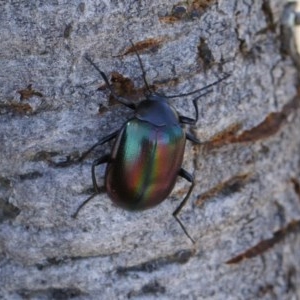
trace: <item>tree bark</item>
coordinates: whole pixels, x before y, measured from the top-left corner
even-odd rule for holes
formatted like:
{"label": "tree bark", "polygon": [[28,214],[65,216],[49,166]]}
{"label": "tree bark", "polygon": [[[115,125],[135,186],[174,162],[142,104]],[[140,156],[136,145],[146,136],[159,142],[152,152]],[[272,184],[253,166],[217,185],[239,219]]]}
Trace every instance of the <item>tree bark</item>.
{"label": "tree bark", "polygon": [[[161,1],[19,1],[0,1],[1,76],[0,117],[0,240],[1,246],[0,293],[3,299],[108,299],[300,299],[300,119],[297,70],[290,56],[281,49],[280,20],[284,7],[283,0],[245,1]],[[209,94],[199,99],[199,119],[196,125],[184,127],[202,141],[200,146],[187,141],[183,168],[194,175],[196,184],[189,200],[178,216],[196,243],[191,243],[172,215],[191,185],[180,177],[171,195],[159,206],[150,210],[132,213],[114,206],[105,193],[100,194],[83,207],[75,220],[71,217],[81,203],[93,193],[90,170],[92,161],[110,151],[112,144],[97,147],[82,163],[71,163],[100,139],[120,128],[133,114],[131,110],[117,103],[111,96],[100,75],[83,57],[87,54],[107,75],[117,94],[135,101],[143,99],[145,88],[140,67],[130,40],[135,44],[141,56],[150,88],[167,95],[183,94],[201,88],[230,73],[229,77],[214,86]],[[169,99],[181,115],[194,117],[193,96]],[[96,172],[99,185],[103,184],[105,166],[99,166]]]}

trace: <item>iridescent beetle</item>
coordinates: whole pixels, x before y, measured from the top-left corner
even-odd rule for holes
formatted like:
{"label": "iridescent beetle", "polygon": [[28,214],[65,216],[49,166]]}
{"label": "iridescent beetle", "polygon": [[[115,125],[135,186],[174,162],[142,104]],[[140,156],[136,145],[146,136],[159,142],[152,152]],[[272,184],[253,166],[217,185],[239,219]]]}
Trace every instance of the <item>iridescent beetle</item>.
{"label": "iridescent beetle", "polygon": [[[177,216],[187,201],[194,187],[194,177],[181,167],[185,148],[185,144],[187,139],[195,143],[200,144],[199,140],[182,129],[181,124],[195,124],[198,119],[198,112],[197,99],[213,91],[207,89],[215,85],[229,76],[224,77],[203,88],[184,94],[167,96],[151,91],[146,80],[146,74],[140,56],[131,42],[137,56],[142,72],[142,77],[148,92],[145,96],[146,99],[137,104],[116,94],[105,75],[89,57],[85,56],[87,60],[100,74],[115,99],[122,104],[134,110],[134,116],[130,119],[119,129],[100,140],[81,156],[81,160],[95,148],[111,140],[116,139],[111,153],[103,156],[95,160],[92,165],[92,179],[95,192],[80,205],[73,216],[75,217],[83,206],[99,193],[99,188],[96,181],[95,167],[101,164],[107,163],[105,178],[105,187],[108,195],[115,204],[127,210],[144,210],[155,206],[164,201],[171,192],[175,184],[177,176],[181,176],[192,184],[184,198],[172,214],[190,240],[194,242]],[[196,114],[195,119],[179,115],[173,107],[167,103],[167,99],[171,98],[188,96],[197,93],[202,93],[193,100]]]}

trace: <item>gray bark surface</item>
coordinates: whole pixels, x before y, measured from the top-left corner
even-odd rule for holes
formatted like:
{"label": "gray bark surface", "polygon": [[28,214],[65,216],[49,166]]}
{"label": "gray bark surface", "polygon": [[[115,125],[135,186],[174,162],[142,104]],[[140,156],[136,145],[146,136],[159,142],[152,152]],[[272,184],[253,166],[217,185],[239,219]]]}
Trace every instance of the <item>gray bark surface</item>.
{"label": "gray bark surface", "polygon": [[[292,60],[280,51],[279,21],[284,5],[283,0],[247,1],[126,1],[0,1],[0,226],[0,299],[292,299],[300,299],[300,123],[297,90],[297,72]],[[125,211],[113,205],[105,193],[96,197],[83,208],[75,220],[71,216],[79,205],[92,193],[91,166],[93,160],[110,151],[111,143],[98,148],[82,162],[59,168],[55,163],[76,158],[103,137],[119,128],[132,115],[132,111],[112,100],[98,73],[83,57],[87,53],[107,75],[119,79],[113,83],[118,94],[141,100],[144,85],[136,56],[132,52],[130,38],[138,46],[147,74],[147,81],[159,91],[171,95],[193,91],[213,82],[228,72],[231,76],[213,88],[213,92],[199,100],[199,120],[196,125],[185,128],[203,142],[199,147],[187,142],[183,168],[195,175],[196,185],[188,202],[179,215],[189,234],[196,240],[195,245],[185,236],[172,214],[188,190],[190,184],[180,177],[171,195],[157,208],[137,213]],[[181,115],[194,117],[192,96],[170,100]],[[100,166],[97,170],[97,181],[102,185],[106,167]]]}

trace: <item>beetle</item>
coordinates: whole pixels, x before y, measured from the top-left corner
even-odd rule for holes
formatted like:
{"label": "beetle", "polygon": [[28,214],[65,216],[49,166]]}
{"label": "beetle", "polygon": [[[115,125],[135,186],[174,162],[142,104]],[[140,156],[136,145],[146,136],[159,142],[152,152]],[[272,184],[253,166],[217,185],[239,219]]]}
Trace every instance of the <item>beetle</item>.
{"label": "beetle", "polygon": [[[182,129],[182,124],[194,125],[198,120],[198,100],[212,91],[211,87],[228,77],[228,75],[200,89],[184,94],[168,96],[151,91],[146,79],[146,74],[140,57],[133,43],[131,42],[139,63],[147,92],[144,99],[137,104],[116,94],[106,75],[92,60],[87,54],[85,58],[100,74],[113,97],[120,103],[133,110],[135,114],[119,129],[101,139],[81,156],[80,161],[85,157],[95,148],[115,139],[114,145],[110,154],[107,154],[93,161],[91,169],[93,186],[95,192],[79,206],[72,217],[76,217],[81,209],[85,205],[100,192],[96,179],[95,168],[100,165],[106,163],[105,180],[106,191],[111,200],[123,209],[131,211],[149,209],[159,204],[169,196],[176,182],[178,176],[182,177],[192,184],[187,193],[179,205],[172,214],[188,238],[194,243],[194,239],[189,234],[178,217],[179,213],[189,198],[195,183],[193,175],[182,168],[186,139],[200,145],[199,139]],[[167,100],[171,98],[188,96],[197,93],[201,93],[192,101],[195,109],[195,119],[178,114],[174,107],[169,104]]]}

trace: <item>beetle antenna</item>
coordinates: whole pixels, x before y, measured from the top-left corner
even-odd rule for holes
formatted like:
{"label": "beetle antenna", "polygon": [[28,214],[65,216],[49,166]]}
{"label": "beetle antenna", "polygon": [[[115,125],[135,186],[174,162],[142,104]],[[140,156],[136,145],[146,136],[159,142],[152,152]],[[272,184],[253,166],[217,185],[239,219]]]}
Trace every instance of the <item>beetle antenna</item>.
{"label": "beetle antenna", "polygon": [[146,74],[142,61],[136,48],[133,42],[132,41],[131,39],[130,42],[132,46],[134,51],[137,56],[141,70],[142,70],[142,74],[143,80],[147,89],[150,94],[151,92],[151,91],[146,79]]}
{"label": "beetle antenna", "polygon": [[223,77],[206,86],[199,89],[195,90],[191,92],[175,95],[167,95],[163,97],[167,98],[172,98],[188,96],[205,90],[220,83],[221,82],[231,76],[231,74],[226,74]]}
{"label": "beetle antenna", "polygon": [[104,72],[102,72],[99,68],[87,54],[85,54],[84,57],[100,74],[103,79],[108,87],[111,88],[111,86]]}
{"label": "beetle antenna", "polygon": [[104,72],[99,69],[99,68],[87,54],[84,55],[84,56],[87,61],[98,71],[105,82],[105,83],[109,89],[113,97],[118,101],[124,105],[132,109],[135,109],[135,104],[132,102],[124,98],[117,95],[114,90],[112,86],[109,82],[107,77]]}

